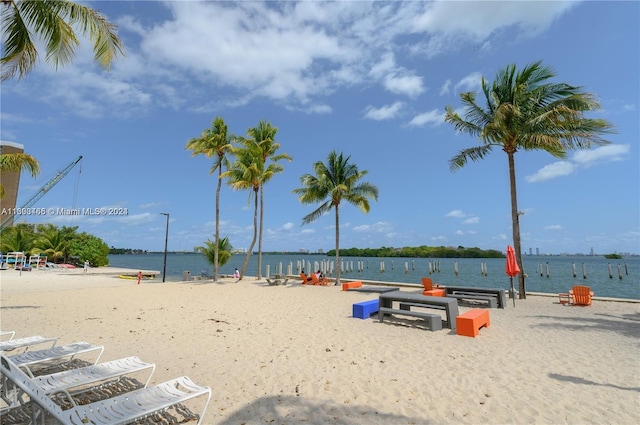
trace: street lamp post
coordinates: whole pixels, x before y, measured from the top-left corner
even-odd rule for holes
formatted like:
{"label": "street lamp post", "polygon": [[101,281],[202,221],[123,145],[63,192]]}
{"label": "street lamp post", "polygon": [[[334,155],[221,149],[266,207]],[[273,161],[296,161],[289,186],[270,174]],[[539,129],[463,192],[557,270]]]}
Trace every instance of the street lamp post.
{"label": "street lamp post", "polygon": [[165,215],[166,217],[166,224],[165,241],[164,254],[163,271],[163,275],[162,280],[163,284],[165,282],[166,274],[167,253],[168,241],[169,219],[169,213],[161,213],[161,215]]}

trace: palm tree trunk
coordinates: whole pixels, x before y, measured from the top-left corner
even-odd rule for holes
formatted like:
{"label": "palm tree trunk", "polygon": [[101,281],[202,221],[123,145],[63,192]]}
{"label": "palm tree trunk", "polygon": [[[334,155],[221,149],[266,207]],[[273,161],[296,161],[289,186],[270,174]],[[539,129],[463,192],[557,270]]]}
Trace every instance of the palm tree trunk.
{"label": "palm tree trunk", "polygon": [[264,200],[264,185],[260,185],[260,223],[258,237],[258,255],[257,276],[259,280],[261,278],[262,258],[262,238],[263,222]]}
{"label": "palm tree trunk", "polygon": [[508,158],[510,185],[511,206],[513,239],[516,261],[521,270],[518,277],[519,283],[519,299],[526,299],[526,293],[524,273],[525,274],[522,262],[522,253],[520,236],[519,215],[517,203],[516,178],[515,171],[514,152],[507,152]]}
{"label": "palm tree trunk", "polygon": [[214,281],[219,281],[219,209],[220,195],[222,180],[221,174],[222,172],[222,166],[220,166],[219,169],[218,183],[217,185],[215,205],[215,220],[216,218],[215,227],[215,237],[214,260]]}
{"label": "palm tree trunk", "polygon": [[340,285],[340,273],[341,269],[340,265],[339,246],[339,205],[335,205],[335,219],[336,235],[336,239],[335,243],[336,249],[336,285]]}
{"label": "palm tree trunk", "polygon": [[242,268],[239,280],[243,279],[245,275],[246,269],[248,265],[249,259],[252,253],[253,248],[255,244],[257,236],[257,222],[258,200],[258,190],[254,190],[254,220],[253,218],[254,223],[254,227],[253,238],[251,244],[249,248]]}

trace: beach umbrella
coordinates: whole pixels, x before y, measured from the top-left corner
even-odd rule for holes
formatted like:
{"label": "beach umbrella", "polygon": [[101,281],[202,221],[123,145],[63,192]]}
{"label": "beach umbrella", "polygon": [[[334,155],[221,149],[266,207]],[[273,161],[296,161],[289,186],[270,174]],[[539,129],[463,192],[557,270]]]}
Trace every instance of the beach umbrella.
{"label": "beach umbrella", "polygon": [[510,296],[513,300],[513,305],[515,308],[515,292],[513,284],[513,277],[517,276],[521,272],[516,260],[514,248],[512,246],[508,245],[506,249],[506,273],[510,278]]}

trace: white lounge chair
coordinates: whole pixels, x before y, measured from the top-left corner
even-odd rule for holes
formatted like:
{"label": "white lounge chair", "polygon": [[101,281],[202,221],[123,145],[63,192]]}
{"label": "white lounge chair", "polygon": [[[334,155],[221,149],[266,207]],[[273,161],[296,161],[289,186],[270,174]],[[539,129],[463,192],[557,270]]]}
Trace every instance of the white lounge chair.
{"label": "white lounge chair", "polygon": [[71,344],[40,350],[29,351],[20,354],[9,356],[12,362],[19,367],[26,367],[39,366],[40,364],[54,362],[67,358],[71,360],[78,355],[98,351],[100,351],[94,363],[96,365],[104,350],[104,346],[95,346],[85,342],[78,342]]}
{"label": "white lounge chair", "polygon": [[137,357],[133,356],[116,360],[64,371],[48,375],[44,375],[36,377],[32,377],[32,381],[47,394],[53,394],[57,392],[66,391],[104,381],[143,371],[150,370],[149,376],[144,384],[146,388],[155,370],[155,364],[144,362]]}
{"label": "white lounge chair", "polygon": [[211,388],[198,386],[187,377],[182,377],[153,386],[130,392],[97,402],[73,407],[64,411],[49,398],[20,368],[15,366],[6,356],[0,354],[0,367],[3,377],[3,381],[8,381],[14,385],[30,399],[31,414],[34,423],[43,422],[45,418],[51,418],[65,425],[104,424],[127,424],[139,419],[147,417],[200,396],[207,395],[206,401],[197,423],[201,424],[205,412],[211,397]]}
{"label": "white lounge chair", "polygon": [[51,347],[50,348],[54,347],[57,341],[57,338],[45,338],[41,336],[28,336],[30,337],[25,337],[14,339],[13,338],[9,340],[0,342],[0,351],[11,351],[20,348],[30,349],[32,347],[40,344],[51,343]]}
{"label": "white lounge chair", "polygon": [[0,331],[0,339],[2,339],[4,341],[13,339],[13,336],[14,338],[16,332],[14,331]]}

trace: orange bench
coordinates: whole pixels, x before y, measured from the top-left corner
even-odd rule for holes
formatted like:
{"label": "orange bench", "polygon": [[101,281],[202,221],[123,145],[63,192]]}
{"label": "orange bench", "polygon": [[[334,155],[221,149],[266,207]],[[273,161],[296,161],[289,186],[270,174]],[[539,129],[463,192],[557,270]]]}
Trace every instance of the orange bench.
{"label": "orange bench", "polygon": [[489,327],[490,325],[489,311],[481,309],[472,309],[463,314],[456,317],[456,330],[457,334],[471,337],[475,337],[479,334],[479,329],[483,327]]}
{"label": "orange bench", "polygon": [[354,282],[350,282],[342,283],[342,289],[343,291],[347,291],[348,289],[357,288],[361,288],[362,286],[362,282],[360,281],[352,281]]}

